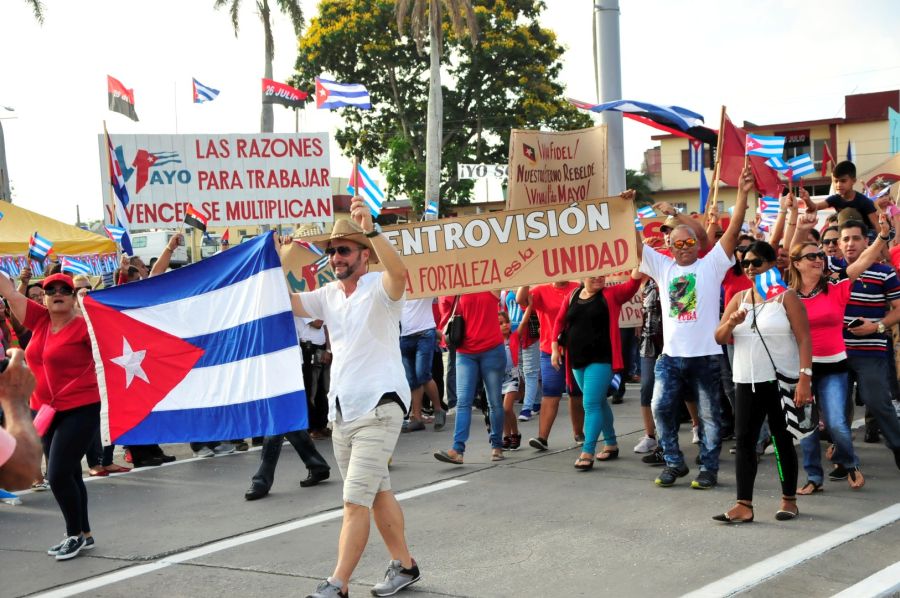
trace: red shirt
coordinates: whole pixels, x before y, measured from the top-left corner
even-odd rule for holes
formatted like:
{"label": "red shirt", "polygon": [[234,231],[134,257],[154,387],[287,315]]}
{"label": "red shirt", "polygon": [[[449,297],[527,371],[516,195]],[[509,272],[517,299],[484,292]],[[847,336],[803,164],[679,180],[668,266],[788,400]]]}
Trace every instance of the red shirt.
{"label": "red shirt", "polygon": [[850,299],[850,295],[853,285],[845,276],[837,280],[830,280],[827,287],[828,293],[822,292],[811,298],[800,298],[806,309],[808,317],[813,358],[833,356],[845,351],[846,347],[842,333],[843,329],[845,309]]}
{"label": "red shirt", "polygon": [[579,283],[569,282],[559,289],[551,283],[541,284],[530,289],[531,303],[538,316],[540,324],[540,350],[548,354],[552,354],[552,341],[558,337],[553,334],[555,321],[560,308],[566,304],[575,289],[579,287]]}
{"label": "red shirt", "polygon": [[[485,291],[461,296],[455,312],[463,316],[465,323],[464,339],[462,345],[456,348],[456,352],[471,354],[484,352],[504,343],[504,339],[500,330],[498,316],[500,309],[499,298],[492,293]],[[440,298],[440,303],[442,315],[440,328],[443,329],[452,312],[455,296],[445,296]]]}
{"label": "red shirt", "polygon": [[895,270],[895,271],[900,272],[900,245],[895,245],[889,250],[890,260],[891,264]]}
{"label": "red shirt", "polygon": [[739,292],[748,289],[752,287],[752,282],[742,271],[740,275],[735,275],[733,269],[729,268],[723,280],[722,286],[724,287],[724,306],[728,306],[733,296]]}
{"label": "red shirt", "polygon": [[23,325],[34,332],[25,352],[26,362],[37,380],[31,399],[31,409],[38,409],[43,404],[48,404],[59,411],[69,410],[100,401],[91,343],[84,318],[77,316],[57,332],[51,332],[51,320],[47,308],[28,299]]}

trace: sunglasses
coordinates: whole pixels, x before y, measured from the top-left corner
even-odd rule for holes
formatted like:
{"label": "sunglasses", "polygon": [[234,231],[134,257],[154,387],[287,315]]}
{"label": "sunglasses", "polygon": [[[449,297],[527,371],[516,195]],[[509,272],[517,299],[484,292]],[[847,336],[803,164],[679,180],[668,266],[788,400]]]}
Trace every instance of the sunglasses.
{"label": "sunglasses", "polygon": [[743,268],[747,268],[751,266],[756,267],[761,267],[764,262],[766,261],[761,258],[755,258],[751,259],[745,259],[741,260],[741,265]]}
{"label": "sunglasses", "polygon": [[739,246],[734,250],[737,252],[741,253],[745,253],[749,250],[749,246]]}
{"label": "sunglasses", "polygon": [[672,246],[677,249],[681,249],[694,247],[698,241],[693,238],[688,238],[688,239],[672,241]]}
{"label": "sunglasses", "polygon": [[830,239],[823,239],[822,241],[822,245],[836,245],[840,242],[838,238],[832,238]]}
{"label": "sunglasses", "polygon": [[68,287],[62,286],[57,287],[51,287],[43,290],[46,296],[56,296],[54,295],[70,296],[74,293],[73,289]]}
{"label": "sunglasses", "polygon": [[795,258],[795,261],[800,261],[805,259],[811,262],[813,261],[820,260],[824,261],[826,258],[826,254],[823,252],[819,252],[815,253],[811,253],[805,254]]}
{"label": "sunglasses", "polygon": [[354,248],[347,246],[341,246],[337,247],[329,247],[325,249],[325,253],[330,256],[337,254],[342,257],[346,257],[352,254],[355,250]]}

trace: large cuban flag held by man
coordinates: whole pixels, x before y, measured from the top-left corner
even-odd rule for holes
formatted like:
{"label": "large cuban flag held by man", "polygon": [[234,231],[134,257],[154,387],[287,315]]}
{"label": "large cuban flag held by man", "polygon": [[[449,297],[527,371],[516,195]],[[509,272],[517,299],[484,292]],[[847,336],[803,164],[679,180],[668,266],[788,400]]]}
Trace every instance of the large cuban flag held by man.
{"label": "large cuban flag held by man", "polygon": [[202,441],[278,434],[307,428],[307,409],[301,369],[302,361],[285,278],[271,232],[200,262],[157,277],[87,294],[82,304],[91,337],[101,398],[101,433],[104,444],[143,444]]}

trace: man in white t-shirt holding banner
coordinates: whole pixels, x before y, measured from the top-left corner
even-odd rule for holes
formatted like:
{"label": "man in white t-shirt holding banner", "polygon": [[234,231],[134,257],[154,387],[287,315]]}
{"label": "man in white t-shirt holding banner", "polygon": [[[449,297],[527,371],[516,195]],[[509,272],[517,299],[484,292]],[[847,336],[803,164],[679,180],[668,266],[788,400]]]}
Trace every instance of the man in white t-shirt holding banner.
{"label": "man in white t-shirt holding banner", "polygon": [[[721,446],[720,426],[719,363],[720,347],[714,339],[714,332],[718,324],[721,284],[728,269],[734,263],[732,258],[746,211],[748,194],[754,187],[754,179],[748,168],[743,171],[734,212],[725,234],[704,257],[699,257],[700,246],[694,231],[686,225],[678,225],[670,234],[669,247],[671,257],[648,246],[643,248],[640,271],[656,280],[660,291],[664,343],[663,352],[656,363],[652,410],[666,466],[655,481],[658,486],[669,487],[689,472],[678,442],[678,402],[692,384],[695,388],[701,422],[700,433],[700,473],[690,486],[697,489],[707,489],[716,486]],[[667,215],[674,215],[674,209],[666,205]]]}
{"label": "man in white t-shirt holding banner", "polygon": [[[332,438],[335,458],[344,481],[343,495],[344,509],[335,571],[306,598],[346,598],[350,579],[365,549],[373,515],[391,558],[384,580],[374,586],[372,593],[377,596],[390,596],[419,580],[419,570],[409,551],[405,536],[403,512],[391,489],[388,467],[411,397],[400,353],[400,320],[404,305],[407,270],[398,252],[373,223],[369,209],[359,196],[351,201],[351,220],[338,220],[328,241],[320,243],[338,280],[310,292],[290,294],[295,316],[319,319],[327,326],[333,355],[331,385],[329,391],[329,419],[333,424]],[[368,272],[368,263],[383,263],[384,272]]]}

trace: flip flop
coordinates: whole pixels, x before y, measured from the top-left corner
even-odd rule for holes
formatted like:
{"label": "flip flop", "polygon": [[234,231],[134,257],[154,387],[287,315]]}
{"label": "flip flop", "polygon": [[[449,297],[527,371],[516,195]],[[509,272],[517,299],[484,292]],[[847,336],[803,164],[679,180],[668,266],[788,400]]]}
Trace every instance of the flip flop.
{"label": "flip flop", "polygon": [[456,453],[455,456],[450,454],[449,451],[444,450],[433,453],[433,456],[439,461],[451,464],[458,465],[463,465],[463,455],[459,453]]}
{"label": "flip flop", "polygon": [[821,483],[817,483],[812,481],[807,481],[801,489],[797,490],[797,495],[811,495],[815,493],[819,493],[824,491]]}
{"label": "flip flop", "polygon": [[596,455],[596,460],[601,461],[607,461],[617,459],[619,456],[619,451],[618,447],[614,448],[605,447],[601,452]]}
{"label": "flip flop", "polygon": [[121,473],[130,472],[131,468],[124,467],[117,464],[112,464],[104,467],[108,473]]}

